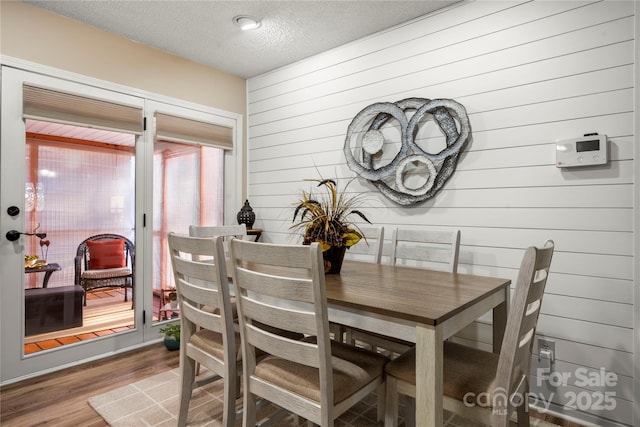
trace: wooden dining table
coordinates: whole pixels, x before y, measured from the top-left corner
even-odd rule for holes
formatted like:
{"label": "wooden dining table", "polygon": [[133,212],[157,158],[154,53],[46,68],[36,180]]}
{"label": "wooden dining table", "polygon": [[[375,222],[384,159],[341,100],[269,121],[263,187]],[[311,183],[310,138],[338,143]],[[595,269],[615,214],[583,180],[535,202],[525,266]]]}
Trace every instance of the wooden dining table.
{"label": "wooden dining table", "polygon": [[506,324],[510,280],[499,278],[388,265],[367,263],[345,260],[340,274],[327,274],[325,278],[329,320],[336,323],[410,341],[416,343],[416,423],[418,427],[443,426],[443,341],[450,337],[489,311],[493,310],[493,352],[499,352]]}

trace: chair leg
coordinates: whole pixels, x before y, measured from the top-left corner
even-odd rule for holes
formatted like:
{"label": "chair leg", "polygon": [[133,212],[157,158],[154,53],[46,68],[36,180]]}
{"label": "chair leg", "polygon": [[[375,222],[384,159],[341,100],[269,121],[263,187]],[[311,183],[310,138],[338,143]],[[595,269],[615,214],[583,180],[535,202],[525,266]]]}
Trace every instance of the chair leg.
{"label": "chair leg", "polygon": [[224,427],[234,427],[235,423],[235,405],[239,390],[237,390],[238,382],[238,376],[235,368],[235,364],[232,364],[227,371],[227,375],[224,381],[223,422]]}
{"label": "chair leg", "polygon": [[385,413],[386,397],[386,385],[383,381],[376,389],[377,397],[377,422],[384,422]]}
{"label": "chair leg", "polygon": [[[254,395],[246,390],[245,386],[243,401],[243,426],[256,426],[256,399]],[[246,380],[243,384],[247,384]]]}
{"label": "chair leg", "polygon": [[183,356],[180,361],[182,366],[181,380],[180,403],[178,421],[178,426],[182,427],[186,426],[188,411],[192,393],[195,376],[195,361],[189,357]]}
{"label": "chair leg", "polygon": [[415,427],[416,425],[415,412],[416,414],[416,401],[414,397],[407,396],[405,407],[405,427]]}
{"label": "chair leg", "polygon": [[522,404],[516,408],[517,420],[517,426],[528,427],[530,426],[529,403],[528,399],[529,393],[529,385],[527,381],[526,383],[523,395],[524,395]]}
{"label": "chair leg", "polygon": [[387,377],[386,381],[385,414],[384,427],[397,427],[398,423],[398,416],[399,396],[397,390],[397,382],[396,378],[391,377]]}

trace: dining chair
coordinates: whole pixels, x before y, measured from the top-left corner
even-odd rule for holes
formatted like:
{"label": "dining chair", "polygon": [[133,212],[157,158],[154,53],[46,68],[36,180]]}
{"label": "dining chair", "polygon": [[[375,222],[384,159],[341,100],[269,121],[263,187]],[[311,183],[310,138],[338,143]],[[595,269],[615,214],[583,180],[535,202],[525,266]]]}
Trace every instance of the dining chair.
{"label": "dining chair", "polygon": [[[231,239],[230,252],[238,306],[238,315],[241,327],[243,370],[243,426],[256,426],[256,400],[262,398],[313,423],[322,426],[333,426],[336,418],[375,390],[378,394],[378,415],[381,420],[384,400],[384,383],[383,368],[388,359],[382,355],[364,349],[360,349],[330,339],[323,259],[319,244],[315,242],[310,245],[288,245],[260,243]],[[266,331],[261,325],[302,333],[307,337],[302,340],[295,340]],[[257,361],[256,353],[260,350],[269,355]]]}
{"label": "dining chair", "polygon": [[202,237],[225,236],[237,236],[239,237],[248,235],[247,234],[246,224],[241,224],[237,225],[226,225],[216,226],[194,225],[189,225],[189,235],[195,237]]}
{"label": "dining chair", "polygon": [[381,263],[384,238],[384,226],[378,227],[359,227],[359,231],[363,234],[363,238],[356,244],[348,248],[345,254],[345,258],[357,261],[370,262],[378,264]]}
{"label": "dining chair", "polygon": [[[480,350],[448,341],[444,341],[443,381],[444,408],[459,415],[496,427],[509,425],[512,413],[516,412],[518,425],[529,426],[528,403],[530,360],[537,322],[554,249],[554,241],[548,240],[542,248],[530,247],[526,249],[520,266],[501,348],[499,354]],[[397,427],[399,393],[415,398],[416,390],[416,358],[415,347],[388,363],[385,369],[387,377],[387,401],[385,413],[385,427]]]}
{"label": "dining chair", "polygon": [[[211,226],[189,225],[189,235],[193,237],[200,237],[229,236],[247,236],[246,225],[242,224],[241,225]],[[158,308],[159,311],[156,319],[164,320],[162,313],[169,312],[171,311],[162,309],[166,308],[170,298],[170,295],[175,292],[175,289],[165,284],[161,284],[161,288],[154,288],[154,296],[158,296],[160,301]],[[224,243],[226,254],[226,239]]]}
{"label": "dining chair", "polygon": [[404,228],[396,228],[393,232],[391,242],[392,252],[391,256],[392,264],[397,265],[407,265],[438,270],[448,271],[453,273],[457,273],[459,253],[460,235],[460,230],[451,231],[435,230],[420,230]]}
{"label": "dining chair", "polygon": [[[391,263],[400,266],[404,265],[452,272],[457,273],[460,239],[460,231],[426,230],[420,230],[404,228],[397,228],[392,231],[391,246]],[[395,354],[401,354],[410,349],[412,343],[379,334],[354,329],[351,334],[347,333],[348,338],[347,342],[356,343],[367,346],[374,350],[385,351]]]}
{"label": "dining chair", "polygon": [[[196,364],[204,366],[224,380],[223,425],[229,427],[235,424],[235,406],[240,384],[238,366],[240,361],[239,334],[235,332],[231,306],[222,237],[210,238],[199,238],[168,233],[168,242],[181,315],[180,363],[181,371],[181,387],[178,426],[186,425],[188,411],[196,374]],[[207,258],[203,262],[200,257]]]}

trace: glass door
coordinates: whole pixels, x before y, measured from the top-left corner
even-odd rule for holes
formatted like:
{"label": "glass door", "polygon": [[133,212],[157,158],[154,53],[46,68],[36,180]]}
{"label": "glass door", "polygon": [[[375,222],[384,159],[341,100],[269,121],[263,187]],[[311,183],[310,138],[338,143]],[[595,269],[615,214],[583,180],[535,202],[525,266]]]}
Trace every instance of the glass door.
{"label": "glass door", "polygon": [[[135,266],[135,151],[136,135],[132,134],[26,119],[25,206],[25,229],[28,233],[23,240],[25,251],[25,355],[85,340],[90,340],[135,328],[135,307],[132,303]],[[114,260],[103,258],[97,242],[107,243],[125,238],[119,247],[122,252]],[[107,234],[113,236],[99,241],[94,238]]]}
{"label": "glass door", "polygon": [[[143,99],[39,74],[2,67],[2,129],[0,153],[0,190],[2,238],[0,245],[0,268],[3,274],[0,292],[2,345],[0,352],[2,381],[23,377],[98,357],[141,344],[144,340],[142,299],[132,302],[133,286],[104,288],[89,292],[79,283],[75,260],[80,243],[88,237],[104,233],[120,234],[137,246],[139,231],[140,192],[144,182],[139,180],[143,139]],[[112,291],[120,294],[107,298],[119,306],[118,310],[109,305],[106,299],[97,307],[93,300]],[[140,283],[144,280],[136,270],[134,274]],[[88,341],[78,337],[92,335]]]}
{"label": "glass door", "polygon": [[[171,300],[172,274],[167,256],[166,237],[167,232],[187,233],[190,224],[207,225],[233,223],[242,200],[243,159],[236,145],[241,138],[241,116],[170,99],[162,102],[96,86],[94,81],[80,83],[58,71],[60,78],[2,66],[2,86],[0,164],[0,311],[2,319],[0,323],[0,382],[12,381],[109,355],[162,339],[159,328],[179,313],[179,309],[160,311]],[[85,288],[77,276],[92,266],[80,259],[81,268],[76,269],[78,249],[88,237],[112,233],[132,243],[135,253],[135,267],[128,258],[122,267],[102,265],[102,269],[132,269],[131,280],[124,285]],[[31,346],[44,337],[65,342],[53,347]],[[76,340],[68,333],[81,331],[97,334],[89,340]],[[97,311],[109,312],[106,323],[85,315]]]}
{"label": "glass door", "polygon": [[179,307],[172,301],[176,294],[170,260],[168,256],[167,237],[168,232],[188,234],[190,225],[224,225],[225,199],[225,161],[233,147],[233,128],[220,123],[220,118],[182,108],[154,103],[148,103],[148,117],[152,117],[154,137],[152,161],[153,179],[153,217],[152,221],[153,263],[152,288],[147,290],[153,303],[151,318],[154,323],[174,320],[179,317]]}

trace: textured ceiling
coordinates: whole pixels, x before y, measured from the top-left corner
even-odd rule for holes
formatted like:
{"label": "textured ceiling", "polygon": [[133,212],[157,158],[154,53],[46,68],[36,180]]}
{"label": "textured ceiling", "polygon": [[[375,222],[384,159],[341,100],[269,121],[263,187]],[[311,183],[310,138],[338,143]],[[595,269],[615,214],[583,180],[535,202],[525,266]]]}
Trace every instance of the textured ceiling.
{"label": "textured ceiling", "polygon": [[[283,1],[151,0],[24,0],[30,4],[161,50],[245,78],[249,78],[294,62],[408,21],[454,3],[459,0],[434,1],[420,0],[409,1],[399,0],[374,1],[364,0],[340,1]],[[236,15],[250,15],[262,20],[262,27],[253,31],[242,31],[231,22]]]}

